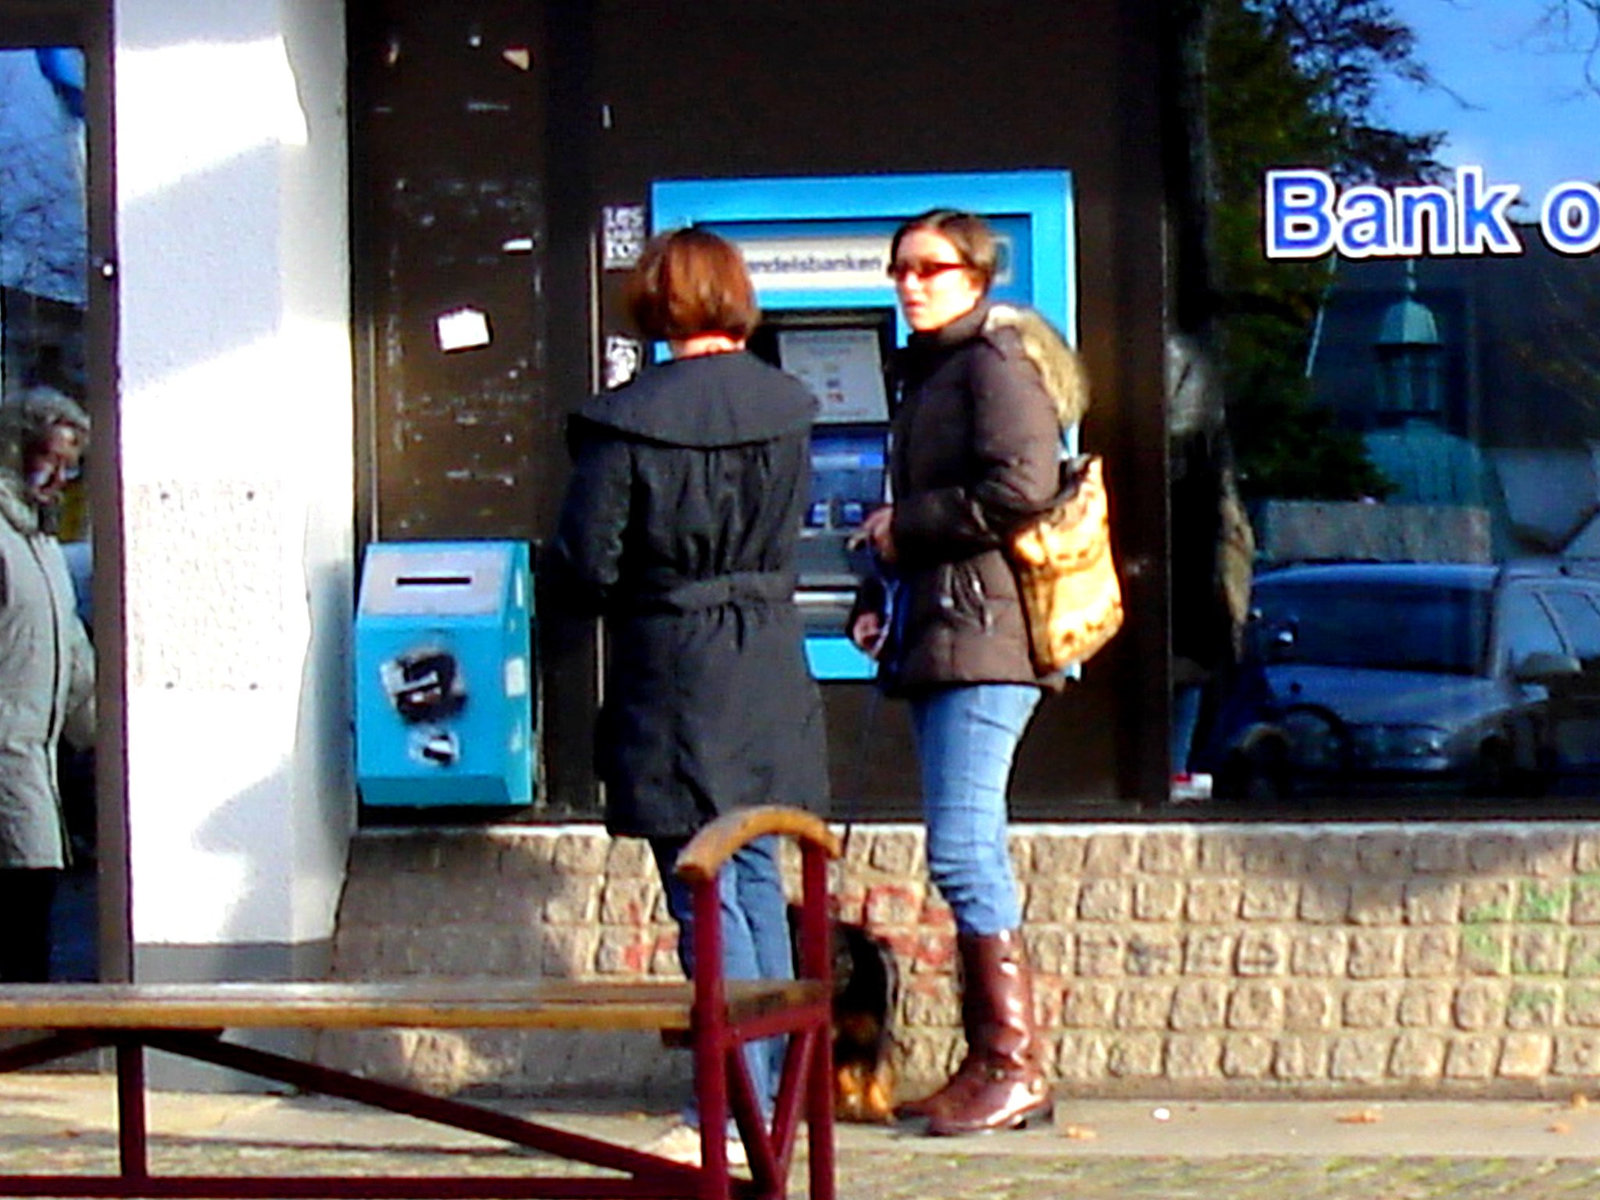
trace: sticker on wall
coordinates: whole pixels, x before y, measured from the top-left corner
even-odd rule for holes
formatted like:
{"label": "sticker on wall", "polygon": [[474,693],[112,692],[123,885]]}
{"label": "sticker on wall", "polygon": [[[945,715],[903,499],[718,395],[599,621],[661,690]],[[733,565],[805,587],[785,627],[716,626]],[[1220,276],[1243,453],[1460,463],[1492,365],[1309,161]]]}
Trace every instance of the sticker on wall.
{"label": "sticker on wall", "polygon": [[506,47],[502,52],[502,59],[519,70],[528,71],[531,67],[531,53],[527,47],[520,46]]}
{"label": "sticker on wall", "polygon": [[621,205],[603,207],[603,270],[630,269],[636,264],[643,251],[646,239],[646,216],[644,205]]}
{"label": "sticker on wall", "polygon": [[604,387],[609,390],[622,386],[632,380],[642,366],[643,346],[639,340],[621,335],[607,335],[604,362]]}
{"label": "sticker on wall", "polygon": [[446,353],[478,348],[489,345],[492,339],[487,314],[474,308],[466,307],[441,314],[436,320],[436,332],[440,349]]}

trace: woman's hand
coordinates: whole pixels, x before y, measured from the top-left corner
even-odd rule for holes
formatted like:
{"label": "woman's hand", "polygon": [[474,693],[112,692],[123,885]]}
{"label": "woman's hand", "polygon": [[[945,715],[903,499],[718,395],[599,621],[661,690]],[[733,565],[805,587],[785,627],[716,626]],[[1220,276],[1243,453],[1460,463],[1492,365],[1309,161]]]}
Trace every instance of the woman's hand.
{"label": "woman's hand", "polygon": [[891,564],[895,562],[896,555],[892,531],[893,505],[886,505],[868,513],[853,540],[867,543],[882,563]]}
{"label": "woman's hand", "polygon": [[858,614],[851,624],[848,633],[852,644],[871,659],[876,660],[882,648],[886,629],[882,613],[869,610]]}

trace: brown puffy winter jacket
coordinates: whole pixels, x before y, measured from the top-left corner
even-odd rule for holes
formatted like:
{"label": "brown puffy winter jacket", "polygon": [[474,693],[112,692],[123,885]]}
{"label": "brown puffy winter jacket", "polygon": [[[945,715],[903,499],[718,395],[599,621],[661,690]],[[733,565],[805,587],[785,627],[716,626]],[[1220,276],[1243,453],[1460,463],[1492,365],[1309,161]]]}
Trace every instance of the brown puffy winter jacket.
{"label": "brown puffy winter jacket", "polygon": [[986,303],[941,330],[913,336],[897,362],[901,398],[892,425],[891,473],[894,505],[892,536],[897,550],[894,631],[881,662],[882,681],[896,692],[949,683],[1011,682],[1059,686],[1059,679],[1038,680],[1031,665],[1026,628],[1013,577],[1000,546],[1021,520],[1042,510],[1056,493],[1062,427],[1079,419],[1087,399],[1074,353],[1033,313]]}

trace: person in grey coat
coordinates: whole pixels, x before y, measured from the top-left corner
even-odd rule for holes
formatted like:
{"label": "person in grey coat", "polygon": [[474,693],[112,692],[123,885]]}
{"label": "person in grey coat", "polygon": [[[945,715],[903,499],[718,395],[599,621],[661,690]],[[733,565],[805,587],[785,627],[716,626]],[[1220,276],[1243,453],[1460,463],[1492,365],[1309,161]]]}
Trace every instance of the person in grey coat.
{"label": "person in grey coat", "polygon": [[50,949],[49,917],[56,884],[70,856],[57,773],[58,744],[63,737],[81,748],[91,745],[94,727],[94,671],[92,650],[76,610],[73,586],[54,529],[55,514],[66,485],[77,477],[89,432],[89,418],[75,402],[52,389],[36,388],[0,405],[0,673],[0,913],[0,982],[27,982],[48,980]]}
{"label": "person in grey coat", "polygon": [[[677,855],[695,832],[725,811],[769,802],[816,808],[828,794],[821,696],[806,667],[801,619],[794,603],[795,557],[809,481],[809,435],[816,401],[802,384],[744,351],[760,315],[738,249],[710,232],[689,229],[654,239],[626,285],[629,313],[644,336],[668,342],[673,356],[622,388],[590,398],[571,419],[569,434],[575,462],[548,565],[578,607],[605,618],[608,640],[604,698],[596,735],[597,770],[606,785],[606,823],[611,834],[649,839],[680,934],[679,953],[686,972],[692,970],[694,934],[689,896],[672,874]],[[793,971],[785,895],[770,837],[736,854],[722,881],[725,964],[729,978],[791,978]],[[757,1094],[770,1106],[776,1094],[781,1039],[753,1045],[748,1060]],[[698,1116],[692,1110],[654,1149],[671,1157],[699,1160]],[[742,1143],[730,1141],[731,1160],[742,1158]]]}

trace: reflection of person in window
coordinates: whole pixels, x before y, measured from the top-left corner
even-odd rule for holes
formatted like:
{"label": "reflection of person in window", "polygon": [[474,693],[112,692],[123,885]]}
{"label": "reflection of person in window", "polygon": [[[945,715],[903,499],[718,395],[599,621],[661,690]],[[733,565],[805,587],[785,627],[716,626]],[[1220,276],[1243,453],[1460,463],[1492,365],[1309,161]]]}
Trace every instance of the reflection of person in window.
{"label": "reflection of person in window", "polygon": [[59,740],[86,747],[94,734],[94,681],[92,651],[76,611],[72,583],[54,531],[58,505],[67,486],[77,478],[89,431],[88,417],[76,403],[54,390],[38,388],[0,406],[0,657],[0,913],[0,982],[43,981],[49,977],[49,911],[59,875],[69,857],[56,765]]}

